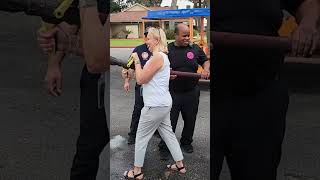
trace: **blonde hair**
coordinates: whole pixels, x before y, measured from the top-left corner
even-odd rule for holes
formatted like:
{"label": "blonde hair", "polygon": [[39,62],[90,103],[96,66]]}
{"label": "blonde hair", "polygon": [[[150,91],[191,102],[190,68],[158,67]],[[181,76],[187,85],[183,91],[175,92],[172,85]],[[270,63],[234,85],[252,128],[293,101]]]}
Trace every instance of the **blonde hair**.
{"label": "blonde hair", "polygon": [[154,48],[160,49],[159,50],[159,51],[164,53],[168,53],[167,42],[166,35],[164,31],[160,28],[155,28],[151,27],[153,28],[149,28],[148,32],[148,36],[150,34],[154,38],[158,40],[159,40],[159,42]]}

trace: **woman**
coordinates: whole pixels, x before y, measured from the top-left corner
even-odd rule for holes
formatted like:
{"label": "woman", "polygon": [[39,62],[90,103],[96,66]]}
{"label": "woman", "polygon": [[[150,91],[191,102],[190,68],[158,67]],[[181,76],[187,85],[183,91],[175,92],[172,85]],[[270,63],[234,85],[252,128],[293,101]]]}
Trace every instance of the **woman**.
{"label": "woman", "polygon": [[170,63],[166,54],[168,50],[167,49],[166,37],[164,32],[162,29],[150,28],[148,34],[146,43],[149,49],[153,54],[153,57],[145,64],[143,70],[141,67],[140,61],[136,53],[132,54],[135,63],[136,79],[138,84],[142,85],[142,90],[144,102],[144,106],[141,112],[136,138],[135,149],[135,154],[134,169],[125,172],[124,175],[127,179],[143,179],[143,173],[140,171],[143,166],[146,149],[149,141],[157,129],[162,138],[166,143],[175,162],[171,165],[167,165],[167,168],[174,171],[177,171],[182,174],[186,173],[182,160],[184,159],[177,139],[172,129],[170,118],[170,112],[172,104],[172,99],[169,90],[170,68]]}

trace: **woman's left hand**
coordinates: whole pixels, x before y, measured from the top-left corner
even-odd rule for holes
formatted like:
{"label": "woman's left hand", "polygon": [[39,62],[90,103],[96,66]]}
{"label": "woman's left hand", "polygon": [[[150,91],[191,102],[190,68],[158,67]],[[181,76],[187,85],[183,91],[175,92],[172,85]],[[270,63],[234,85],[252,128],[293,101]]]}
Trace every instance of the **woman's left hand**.
{"label": "woman's left hand", "polygon": [[131,55],[135,63],[140,62],[139,58],[137,53],[135,52],[136,53],[132,53]]}

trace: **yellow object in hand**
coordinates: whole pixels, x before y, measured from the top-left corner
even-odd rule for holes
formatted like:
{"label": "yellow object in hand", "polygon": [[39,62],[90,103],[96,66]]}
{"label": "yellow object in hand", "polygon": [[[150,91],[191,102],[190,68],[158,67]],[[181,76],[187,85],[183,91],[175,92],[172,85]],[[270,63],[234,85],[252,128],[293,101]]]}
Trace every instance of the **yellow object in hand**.
{"label": "yellow object in hand", "polygon": [[[42,24],[39,30],[41,32],[47,32],[53,29],[55,26],[54,24],[47,23],[43,21],[42,20]],[[54,48],[53,46],[53,52],[52,50],[53,53],[51,54],[54,54],[56,50],[55,46]]]}
{"label": "yellow object in hand", "polygon": [[59,19],[63,17],[65,13],[71,5],[73,2],[73,0],[63,0],[60,5],[59,5],[57,9],[55,9],[54,13],[55,17]]}
{"label": "yellow object in hand", "polygon": [[134,60],[133,56],[131,55],[128,60],[127,66],[128,68],[133,64]]}
{"label": "yellow object in hand", "polygon": [[[73,0],[60,0],[61,4],[57,7],[53,13],[54,16],[58,19],[62,18],[63,17],[65,13],[71,5],[73,2]],[[42,24],[39,30],[39,31],[43,32],[47,32],[53,29],[56,25],[55,24],[45,23],[47,22],[42,22]],[[56,50],[55,51],[55,47],[54,47],[52,55],[53,54],[54,54]]]}
{"label": "yellow object in hand", "polygon": [[53,24],[48,23],[44,22],[42,22],[42,24],[39,30],[42,32],[46,32],[49,31],[55,27],[55,25]]}

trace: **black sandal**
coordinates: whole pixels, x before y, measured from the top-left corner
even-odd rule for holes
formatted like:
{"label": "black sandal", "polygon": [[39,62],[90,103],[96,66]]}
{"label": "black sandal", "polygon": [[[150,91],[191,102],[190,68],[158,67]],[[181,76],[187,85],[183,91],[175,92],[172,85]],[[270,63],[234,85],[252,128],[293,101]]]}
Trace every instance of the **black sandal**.
{"label": "black sandal", "polygon": [[[125,179],[130,180],[143,180],[144,179],[144,175],[142,178],[136,178],[142,175],[144,174],[142,172],[138,173],[140,174],[134,175],[134,170],[130,170],[128,171],[126,171],[125,176],[124,174]],[[131,171],[133,175],[133,177],[129,177],[128,175],[130,171]]]}
{"label": "black sandal", "polygon": [[[180,171],[186,168],[184,166],[180,167],[178,167],[176,163],[173,164],[167,165],[167,169],[171,170],[172,171],[177,171],[181,174],[183,175],[187,172],[182,172]],[[172,167],[175,166],[175,168]]]}

